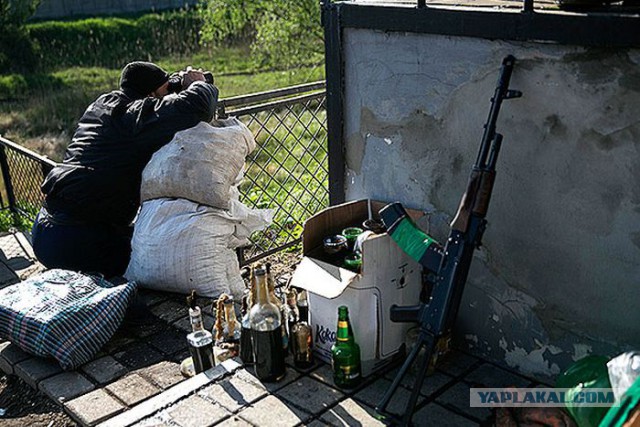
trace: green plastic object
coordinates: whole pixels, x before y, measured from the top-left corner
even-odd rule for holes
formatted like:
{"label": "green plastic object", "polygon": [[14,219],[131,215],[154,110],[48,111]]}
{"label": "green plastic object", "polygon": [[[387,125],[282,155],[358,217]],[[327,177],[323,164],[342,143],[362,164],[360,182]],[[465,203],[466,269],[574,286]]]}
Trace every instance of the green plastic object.
{"label": "green plastic object", "polygon": [[599,427],[622,427],[628,420],[634,412],[636,410],[640,407],[640,376],[623,395],[619,406],[610,407]]}
{"label": "green plastic object", "polygon": [[391,233],[391,237],[406,254],[419,263],[430,245],[434,243],[434,239],[419,229],[415,223],[407,215]]}
{"label": "green plastic object", "polygon": [[585,389],[592,388],[611,388],[606,363],[610,360],[604,356],[591,355],[583,358],[576,362],[560,375],[556,383],[556,388],[565,388],[570,389],[567,393],[567,399],[566,407],[568,411],[577,423],[579,427],[598,427],[609,409],[608,407],[591,407],[584,403],[569,403],[572,396]]}

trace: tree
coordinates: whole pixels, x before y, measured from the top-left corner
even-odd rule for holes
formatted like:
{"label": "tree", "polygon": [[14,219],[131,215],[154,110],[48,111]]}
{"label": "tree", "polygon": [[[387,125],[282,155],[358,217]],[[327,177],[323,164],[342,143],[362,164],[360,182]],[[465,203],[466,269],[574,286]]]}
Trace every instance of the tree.
{"label": "tree", "polygon": [[205,21],[202,33],[202,41],[217,44],[240,40],[249,41],[256,61],[263,66],[285,68],[322,63],[324,50],[322,27],[320,21],[320,6],[318,0],[203,0],[202,15]]}
{"label": "tree", "polygon": [[5,70],[30,70],[37,65],[37,60],[35,52],[36,48],[30,39],[25,26],[27,19],[31,17],[36,10],[40,3],[40,0],[0,0],[0,27],[2,30],[0,33],[0,69]]}

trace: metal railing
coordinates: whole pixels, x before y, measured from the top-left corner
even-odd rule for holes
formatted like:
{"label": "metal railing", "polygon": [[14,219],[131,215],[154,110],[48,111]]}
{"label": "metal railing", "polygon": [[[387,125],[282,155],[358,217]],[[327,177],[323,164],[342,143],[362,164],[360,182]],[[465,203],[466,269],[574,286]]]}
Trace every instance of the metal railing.
{"label": "metal railing", "polygon": [[[327,134],[324,81],[220,100],[218,108],[218,116],[235,116],[248,126],[256,139],[257,149],[247,157],[243,182],[240,186],[240,200],[251,208],[270,208],[275,210],[273,223],[265,229],[251,236],[251,244],[238,250],[241,265],[246,265],[272,254],[299,244],[304,220],[329,205],[328,188]],[[46,174],[57,164],[52,161],[0,136],[0,166],[2,173],[2,185],[0,189],[0,207],[12,211],[33,221],[44,200],[40,187]]]}
{"label": "metal railing", "polygon": [[8,209],[33,221],[35,216],[42,205],[44,197],[40,190],[40,186],[48,173],[57,163],[0,136],[0,167],[2,175],[2,186],[0,192],[0,205],[2,209]]}

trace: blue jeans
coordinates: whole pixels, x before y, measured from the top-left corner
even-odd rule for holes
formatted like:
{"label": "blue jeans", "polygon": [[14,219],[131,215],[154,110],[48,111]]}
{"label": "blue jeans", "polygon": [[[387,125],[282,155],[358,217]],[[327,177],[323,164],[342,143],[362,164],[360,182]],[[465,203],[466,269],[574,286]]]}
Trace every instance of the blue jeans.
{"label": "blue jeans", "polygon": [[53,217],[43,208],[37,216],[32,229],[32,240],[34,252],[39,261],[47,268],[58,268],[87,273],[102,273],[106,279],[123,275],[130,261],[131,247],[132,227],[120,227],[109,224],[90,224],[66,219],[57,214]]}

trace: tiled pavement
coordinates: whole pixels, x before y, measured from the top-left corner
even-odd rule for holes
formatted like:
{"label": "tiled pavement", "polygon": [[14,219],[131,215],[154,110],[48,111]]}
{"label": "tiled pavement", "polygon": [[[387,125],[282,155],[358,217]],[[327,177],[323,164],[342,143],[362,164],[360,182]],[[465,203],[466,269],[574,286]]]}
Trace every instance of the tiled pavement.
{"label": "tiled pavement", "polygon": [[[0,342],[0,369],[9,374],[17,375],[62,406],[69,415],[82,425],[151,427],[156,426],[185,427],[224,426],[355,426],[383,425],[373,416],[373,408],[391,382],[398,368],[396,364],[368,378],[355,390],[340,390],[333,385],[330,366],[319,364],[302,372],[289,364],[286,377],[278,383],[264,385],[233,359],[193,378],[185,379],[179,374],[179,363],[188,356],[185,333],[189,329],[187,308],[182,296],[155,292],[141,291],[142,296],[158,319],[151,326],[120,329],[92,362],[86,364],[76,371],[63,372],[54,361],[33,357],[7,342]],[[425,380],[413,420],[416,425],[451,426],[491,425],[491,413],[486,409],[469,407],[469,388],[475,384],[489,387],[537,385],[533,381],[458,351],[454,351],[438,365],[436,372]],[[409,379],[390,404],[390,410],[402,411],[411,383]],[[24,260],[31,258],[26,254],[17,272],[22,279],[21,271],[37,271],[37,265],[28,265]],[[0,246],[10,263],[13,257],[7,255],[6,237],[0,237]],[[212,327],[214,317],[207,315],[207,327]],[[211,305],[201,300],[202,305],[210,310]],[[4,283],[16,283],[14,278]]]}

